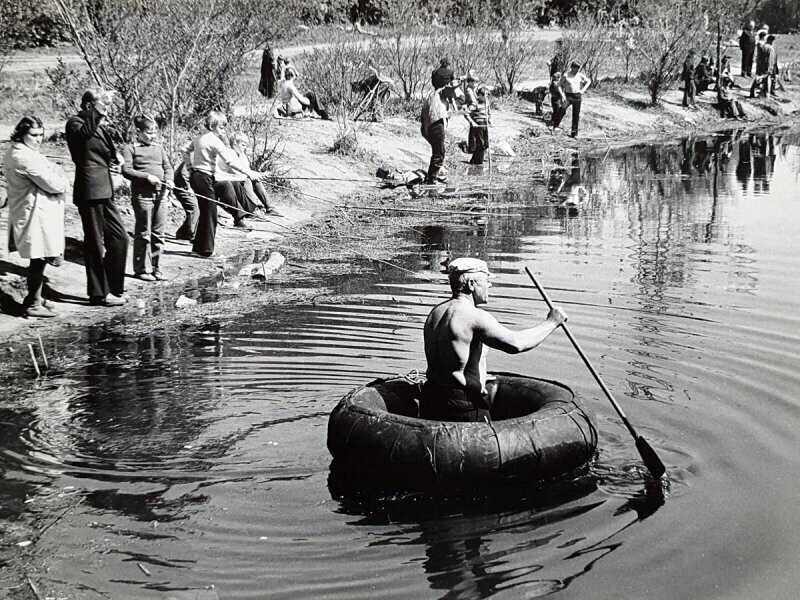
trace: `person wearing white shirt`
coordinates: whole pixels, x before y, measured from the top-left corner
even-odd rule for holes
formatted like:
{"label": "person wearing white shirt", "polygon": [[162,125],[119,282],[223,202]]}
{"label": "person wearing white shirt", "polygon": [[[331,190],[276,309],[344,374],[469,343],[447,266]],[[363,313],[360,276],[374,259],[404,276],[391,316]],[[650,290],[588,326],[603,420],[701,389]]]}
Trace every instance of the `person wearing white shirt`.
{"label": "person wearing white shirt", "polygon": [[562,97],[562,105],[558,114],[554,115],[553,120],[553,129],[559,127],[561,121],[565,115],[568,108],[572,105],[572,118],[571,137],[577,137],[579,124],[582,96],[591,83],[591,79],[580,71],[581,65],[576,62],[572,62],[568,71],[562,75],[560,86]]}

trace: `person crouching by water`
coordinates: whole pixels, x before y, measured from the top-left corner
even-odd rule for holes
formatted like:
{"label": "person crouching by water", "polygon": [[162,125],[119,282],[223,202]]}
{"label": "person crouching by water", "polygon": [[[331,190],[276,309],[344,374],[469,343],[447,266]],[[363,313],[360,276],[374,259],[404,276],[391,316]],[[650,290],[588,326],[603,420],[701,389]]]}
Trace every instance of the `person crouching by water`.
{"label": "person crouching by water", "polygon": [[486,346],[510,353],[525,352],[537,346],[568,319],[562,308],[555,307],[549,313],[545,321],[534,327],[519,331],[512,331],[503,326],[489,313],[477,307],[488,302],[491,275],[485,261],[472,258],[458,258],[449,263],[448,268],[452,297],[433,308],[424,325],[424,340],[427,363],[427,380],[423,387],[420,408],[420,418],[449,421],[481,421],[489,419],[491,404],[487,391]]}
{"label": "person crouching by water", "polygon": [[[168,197],[174,174],[166,150],[158,141],[159,131],[155,119],[149,115],[140,115],[133,120],[137,138],[135,143],[123,149],[124,162],[122,168],[123,177],[131,181],[131,200],[135,218],[133,268],[135,277],[144,281],[153,281],[167,279],[159,264],[165,243],[165,227],[168,214]],[[147,273],[148,263],[152,264],[152,273]]]}
{"label": "person crouching by water", "polygon": [[[195,257],[207,258],[212,257],[214,252],[217,221],[217,199],[215,195],[215,178],[218,158],[234,172],[240,172],[252,179],[260,178],[261,174],[248,168],[243,168],[237,165],[237,157],[225,142],[227,126],[227,118],[220,112],[210,111],[205,120],[206,132],[182,147],[184,163],[191,166],[190,185],[198,200],[199,212],[198,223],[193,242],[193,253]],[[238,205],[235,195],[230,196],[224,195],[218,201],[234,218],[234,227],[250,229],[244,222],[245,214]]]}
{"label": "person crouching by water", "polygon": [[44,130],[42,122],[36,116],[25,116],[17,124],[11,138],[12,143],[6,151],[3,164],[6,180],[9,211],[9,251],[17,250],[21,257],[30,259],[27,277],[27,295],[22,303],[27,316],[45,318],[58,316],[49,301],[43,300],[42,293],[45,267],[48,263],[56,267],[62,265],[65,245],[64,226],[65,193],[68,181],[61,168],[46,159],[38,150],[43,138]]}

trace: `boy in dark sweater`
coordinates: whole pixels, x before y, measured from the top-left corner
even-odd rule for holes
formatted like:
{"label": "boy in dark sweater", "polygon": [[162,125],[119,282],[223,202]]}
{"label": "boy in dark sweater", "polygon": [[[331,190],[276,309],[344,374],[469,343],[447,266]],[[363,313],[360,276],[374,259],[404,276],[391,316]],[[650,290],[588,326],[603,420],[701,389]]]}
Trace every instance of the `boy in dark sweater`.
{"label": "boy in dark sweater", "polygon": [[[123,149],[124,164],[122,170],[123,176],[131,181],[131,192],[135,221],[133,265],[135,277],[145,281],[162,280],[166,278],[159,264],[165,241],[165,227],[167,216],[169,190],[172,186],[173,170],[165,149],[157,140],[159,133],[155,120],[149,114],[134,118],[137,139],[135,143]],[[146,271],[148,261],[152,263],[152,274]]]}

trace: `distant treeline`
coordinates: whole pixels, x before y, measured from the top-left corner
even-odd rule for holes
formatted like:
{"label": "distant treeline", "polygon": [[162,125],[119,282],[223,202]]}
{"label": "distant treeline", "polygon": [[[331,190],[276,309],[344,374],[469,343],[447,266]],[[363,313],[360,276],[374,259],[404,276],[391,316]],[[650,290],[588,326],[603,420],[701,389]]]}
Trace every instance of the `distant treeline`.
{"label": "distant treeline", "polygon": [[[637,15],[637,9],[649,0],[454,0],[424,0],[415,4],[421,21],[437,19],[441,24],[472,25],[488,16],[511,12],[516,14],[529,25],[543,25],[549,21],[556,25],[567,26],[579,15],[594,14],[599,19],[612,22]],[[0,46],[13,48],[44,47],[70,41],[68,29],[63,23],[53,2],[49,0],[0,0]],[[400,5],[408,5],[407,0],[282,0],[282,8],[293,13],[300,24],[311,25],[349,23],[357,20],[374,25],[386,25]],[[754,0],[758,7],[750,14],[730,15],[741,19],[742,24],[754,18],[759,24],[767,23],[775,33],[791,33],[800,31],[800,0]],[[85,3],[90,9],[99,0],[70,0],[71,4]],[[127,4],[133,0],[107,0],[108,4]],[[139,4],[146,6],[149,0],[138,0]],[[262,5],[265,0],[251,0]],[[174,0],[189,3],[193,0]]]}

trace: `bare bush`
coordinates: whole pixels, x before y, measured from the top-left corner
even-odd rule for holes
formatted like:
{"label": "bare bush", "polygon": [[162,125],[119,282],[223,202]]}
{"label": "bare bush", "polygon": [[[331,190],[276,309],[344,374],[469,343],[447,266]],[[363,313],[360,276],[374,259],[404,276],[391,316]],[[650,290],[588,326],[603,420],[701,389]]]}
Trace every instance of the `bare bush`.
{"label": "bare bush", "polygon": [[591,78],[593,87],[599,82],[603,68],[614,53],[615,40],[613,31],[596,19],[594,15],[587,12],[580,12],[573,19],[569,28],[564,30],[561,45],[563,54],[564,68],[572,61],[581,64],[584,72]]}
{"label": "bare bush", "polygon": [[705,33],[705,14],[690,2],[677,3],[673,0],[652,0],[641,6],[642,26],[637,29],[635,43],[637,52],[641,60],[642,75],[649,91],[652,105],[656,105],[659,99],[680,76],[680,68],[690,47],[704,52],[710,44],[710,39]]}
{"label": "bare bush", "polygon": [[288,30],[289,17],[279,6],[248,0],[121,0],[105,3],[88,0],[54,0],[87,66],[91,79],[97,85],[117,92],[119,113],[116,124],[125,132],[132,117],[141,112],[155,112],[167,125],[169,144],[172,150],[177,125],[191,120],[213,108],[230,108],[232,83],[245,67],[245,54],[264,44],[269,34]]}

